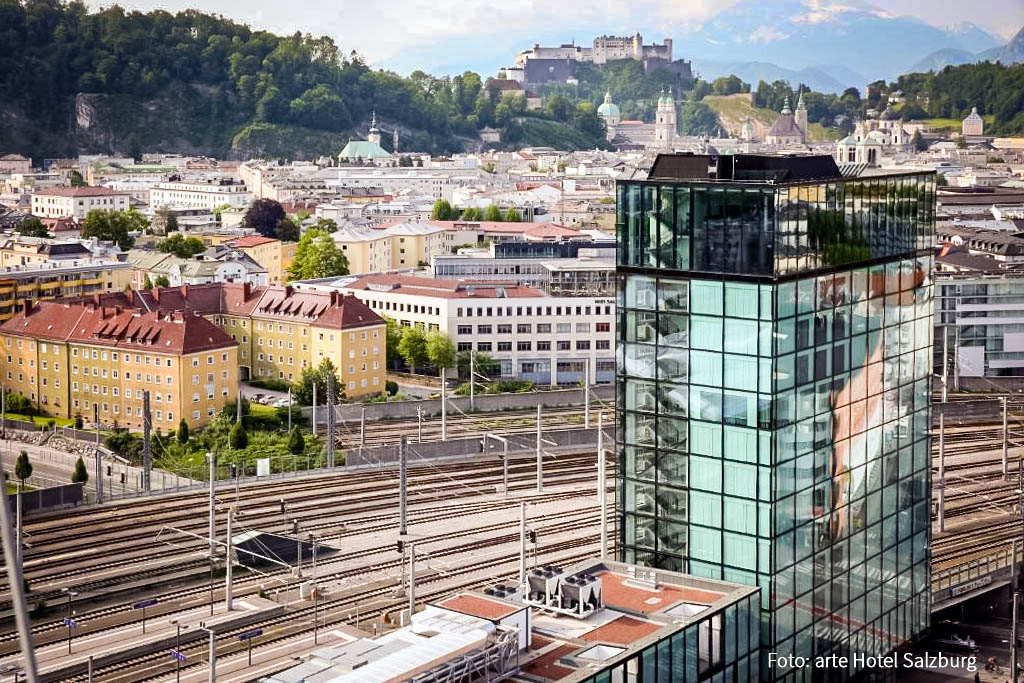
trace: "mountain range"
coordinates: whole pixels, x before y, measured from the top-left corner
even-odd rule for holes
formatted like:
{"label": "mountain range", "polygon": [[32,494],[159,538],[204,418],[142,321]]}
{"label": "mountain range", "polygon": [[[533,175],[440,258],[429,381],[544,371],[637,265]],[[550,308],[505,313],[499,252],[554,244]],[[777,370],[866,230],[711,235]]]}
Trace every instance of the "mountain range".
{"label": "mountain range", "polygon": [[911,70],[916,72],[937,71],[949,65],[955,65],[971,63],[982,61],[998,61],[1005,64],[1024,62],[1024,27],[1007,44],[976,52],[952,48],[946,48],[935,51],[914,65]]}
{"label": "mountain range", "polygon": [[802,82],[819,91],[838,92],[849,86],[862,88],[869,82],[879,79],[893,80],[901,73],[941,68],[946,65],[985,59],[999,59],[1005,62],[1024,60],[1021,34],[1008,44],[974,24],[965,23],[942,29],[911,17],[896,16],[881,8],[856,0],[832,3],[791,0],[767,2],[744,0],[722,11],[696,29],[675,31],[674,54],[693,57],[695,67],[705,80],[732,73],[755,86],[758,80],[787,80],[794,84]]}

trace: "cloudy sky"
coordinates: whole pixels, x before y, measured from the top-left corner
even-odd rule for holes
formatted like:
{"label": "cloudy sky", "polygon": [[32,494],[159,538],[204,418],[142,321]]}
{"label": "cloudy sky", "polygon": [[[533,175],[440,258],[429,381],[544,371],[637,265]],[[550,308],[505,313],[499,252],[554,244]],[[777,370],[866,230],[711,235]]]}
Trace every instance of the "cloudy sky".
{"label": "cloudy sky", "polygon": [[[645,39],[684,38],[686,32],[738,0],[511,0],[292,0],[288,2],[261,0],[119,0],[127,8],[146,10],[157,8],[175,11],[195,7],[277,33],[305,32],[330,35],[345,53],[356,50],[372,65],[406,73],[417,68],[434,73],[454,73],[469,68],[487,73],[509,61],[516,51],[537,42],[590,42],[594,34],[645,32]],[[873,4],[892,14],[910,16],[939,27],[969,21],[1006,40],[1024,24],[1024,3],[1020,0],[875,0]],[[806,5],[854,6],[865,6],[864,0],[803,0]],[[89,0],[93,8],[107,4]]]}

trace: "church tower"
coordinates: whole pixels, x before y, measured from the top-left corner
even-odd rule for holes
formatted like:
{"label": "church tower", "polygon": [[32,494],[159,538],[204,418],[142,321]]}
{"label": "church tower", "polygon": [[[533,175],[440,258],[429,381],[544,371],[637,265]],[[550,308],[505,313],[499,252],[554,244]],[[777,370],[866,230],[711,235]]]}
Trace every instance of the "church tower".
{"label": "church tower", "polygon": [[399,150],[399,133],[397,128],[393,131],[392,140],[393,147],[392,152],[393,154],[397,154]]}
{"label": "church tower", "polygon": [[807,111],[802,90],[799,94],[796,109],[794,115],[794,123],[801,133],[801,142],[807,142],[808,120]]}
{"label": "church tower", "polygon": [[673,144],[677,135],[677,124],[675,103],[670,89],[668,94],[663,94],[659,97],[655,120],[655,142],[658,147],[668,147]]}
{"label": "church tower", "polygon": [[371,126],[367,138],[368,141],[379,145],[381,141],[381,133],[377,125],[375,110],[372,115]]}

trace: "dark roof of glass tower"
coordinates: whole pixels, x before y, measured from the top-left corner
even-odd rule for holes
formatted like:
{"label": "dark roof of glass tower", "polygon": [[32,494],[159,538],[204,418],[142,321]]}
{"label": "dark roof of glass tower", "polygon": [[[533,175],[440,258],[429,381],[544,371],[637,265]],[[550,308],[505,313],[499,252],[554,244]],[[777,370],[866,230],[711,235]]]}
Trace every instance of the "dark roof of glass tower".
{"label": "dark roof of glass tower", "polygon": [[689,180],[716,182],[793,183],[838,180],[844,176],[830,155],[787,155],[741,154],[715,156],[705,154],[675,153],[658,155],[649,173],[649,180]]}

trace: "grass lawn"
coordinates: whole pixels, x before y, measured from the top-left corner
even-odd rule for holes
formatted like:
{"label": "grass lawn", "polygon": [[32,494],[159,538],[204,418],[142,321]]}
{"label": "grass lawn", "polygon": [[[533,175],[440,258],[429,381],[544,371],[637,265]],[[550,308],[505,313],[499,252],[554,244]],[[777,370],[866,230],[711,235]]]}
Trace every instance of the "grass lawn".
{"label": "grass lawn", "polygon": [[[6,486],[8,495],[18,494],[18,488],[17,484],[6,483]],[[28,492],[34,490],[33,487],[26,484],[23,488],[23,492]]]}
{"label": "grass lawn", "polygon": [[276,414],[276,407],[261,404],[254,402],[250,402],[250,415],[272,414]]}
{"label": "grass lawn", "polygon": [[52,419],[58,427],[69,426],[73,426],[75,420],[65,418],[41,416],[27,416],[9,412],[5,415],[10,419],[26,421],[31,421],[38,425],[46,426]]}

